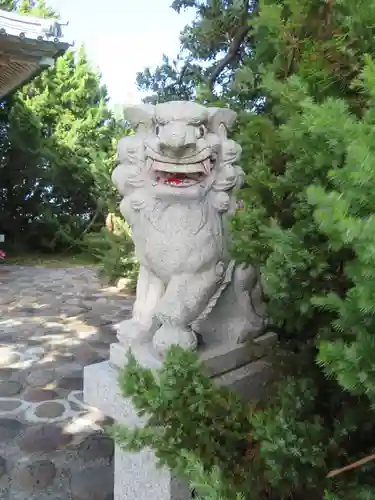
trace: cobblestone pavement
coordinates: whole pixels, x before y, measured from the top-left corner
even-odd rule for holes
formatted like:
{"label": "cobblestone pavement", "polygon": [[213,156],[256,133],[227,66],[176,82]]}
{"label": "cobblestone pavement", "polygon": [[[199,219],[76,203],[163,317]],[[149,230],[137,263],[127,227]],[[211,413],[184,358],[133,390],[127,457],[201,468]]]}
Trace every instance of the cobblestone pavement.
{"label": "cobblestone pavement", "polygon": [[84,267],[57,269],[35,267],[5,266],[0,267],[0,500],[113,500],[113,441],[102,429],[111,422],[97,410],[83,404],[83,366],[108,359],[109,344],[115,341],[114,324],[130,315],[133,299],[112,288],[102,288],[93,269]]}

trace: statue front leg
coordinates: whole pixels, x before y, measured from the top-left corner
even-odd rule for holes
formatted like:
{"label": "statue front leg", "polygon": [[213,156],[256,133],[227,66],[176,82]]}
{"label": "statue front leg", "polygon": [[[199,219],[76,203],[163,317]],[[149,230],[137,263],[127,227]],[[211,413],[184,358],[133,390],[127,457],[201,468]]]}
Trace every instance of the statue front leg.
{"label": "statue front leg", "polygon": [[198,274],[181,274],[173,276],[166,289],[165,293],[156,309],[155,313],[161,324],[154,336],[153,341],[154,348],[163,354],[171,345],[179,345],[185,349],[194,350],[197,348],[197,338],[190,325],[203,311],[217,288],[224,275],[224,265],[220,263],[213,267]]}
{"label": "statue front leg", "polygon": [[154,334],[160,324],[155,316],[155,310],[164,292],[164,285],[159,278],[144,266],[141,265],[137,281],[136,301],[134,305],[132,318],[124,321],[120,324],[117,336],[121,344],[126,345],[136,342],[144,342],[151,341]]}

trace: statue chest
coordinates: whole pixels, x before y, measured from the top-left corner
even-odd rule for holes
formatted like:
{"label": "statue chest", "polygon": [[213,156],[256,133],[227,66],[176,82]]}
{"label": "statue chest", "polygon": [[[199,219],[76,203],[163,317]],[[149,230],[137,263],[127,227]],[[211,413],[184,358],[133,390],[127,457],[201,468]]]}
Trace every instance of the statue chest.
{"label": "statue chest", "polygon": [[186,207],[172,206],[163,210],[143,211],[139,214],[139,218],[133,229],[133,236],[136,247],[136,251],[140,262],[148,266],[163,279],[168,279],[172,274],[195,273],[201,269],[214,264],[222,258],[224,252],[221,221],[219,217],[200,207],[194,207],[190,209]]}

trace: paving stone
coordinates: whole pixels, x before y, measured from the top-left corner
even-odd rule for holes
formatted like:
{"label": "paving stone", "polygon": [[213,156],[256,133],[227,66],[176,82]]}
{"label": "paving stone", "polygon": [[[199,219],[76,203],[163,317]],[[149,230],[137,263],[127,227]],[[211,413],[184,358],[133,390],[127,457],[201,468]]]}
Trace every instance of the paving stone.
{"label": "paving stone", "polygon": [[20,355],[13,351],[12,351],[7,347],[0,347],[0,367],[7,367],[12,364],[18,362],[20,359]]}
{"label": "paving stone", "polygon": [[49,402],[44,402],[39,405],[38,406],[34,411],[34,413],[37,417],[42,418],[56,418],[61,416],[65,412],[65,408],[62,404],[58,402],[48,401]]}
{"label": "paving stone", "polygon": [[0,418],[0,443],[12,440],[13,439],[20,435],[24,428],[24,425],[16,419],[6,418]]}
{"label": "paving stone", "polygon": [[57,398],[58,394],[54,390],[48,389],[29,388],[23,393],[22,397],[25,401],[32,402],[36,402],[49,401]]}
{"label": "paving stone", "polygon": [[83,325],[82,321],[79,321],[79,323],[75,322],[74,321],[72,326],[76,329],[75,330],[82,334],[85,334],[87,338],[92,335],[96,334],[98,332],[98,328],[90,325],[84,324]]}
{"label": "paving stone", "polygon": [[87,356],[80,359],[81,364],[84,366],[101,362],[107,360],[107,358],[103,356],[98,352],[92,351],[94,352],[88,353],[87,352]]}
{"label": "paving stone", "polygon": [[20,378],[20,370],[16,368],[4,367],[0,367],[0,378],[3,380],[19,380]]}
{"label": "paving stone", "polygon": [[84,402],[84,395],[83,391],[79,391],[81,392],[76,392],[75,394],[75,398],[81,402]]}
{"label": "paving stone", "polygon": [[62,306],[60,310],[61,314],[65,315],[70,317],[77,316],[85,312],[87,309],[83,307],[73,306]]}
{"label": "paving stone", "polygon": [[0,412],[10,412],[15,410],[22,405],[22,401],[17,399],[5,399],[1,400],[0,401]]}
{"label": "paving stone", "polygon": [[64,325],[59,323],[55,323],[49,322],[51,324],[48,324],[44,325],[44,330],[48,335],[59,334],[63,332],[63,327]]}
{"label": "paving stone", "polygon": [[105,459],[112,460],[114,453],[114,442],[112,438],[106,434],[102,432],[94,432],[87,436],[84,440],[78,447],[78,456],[86,461],[93,461],[99,459]]}
{"label": "paving stone", "polygon": [[[118,320],[115,322],[111,322],[99,328],[99,332],[101,336],[106,336],[112,339],[112,343],[117,341],[117,331],[114,325],[120,321]],[[122,317],[121,320],[123,319]]]}
{"label": "paving stone", "polygon": [[[5,345],[8,344],[12,344],[14,341],[15,337],[14,329],[13,329],[6,333],[2,331],[0,337],[1,344]],[[6,369],[2,367],[1,370]]]}
{"label": "paving stone", "polygon": [[[74,411],[80,412],[84,411],[84,408],[80,405],[74,401],[69,400],[69,403],[71,407]],[[84,402],[83,395],[83,391],[81,392],[75,392],[74,396],[78,401],[83,403]]]}
{"label": "paving stone", "polygon": [[27,378],[27,382],[30,386],[35,388],[38,387],[43,387],[54,381],[55,377],[55,373],[53,370],[45,369],[40,369],[30,373]]}
{"label": "paving stone", "polygon": [[75,412],[83,412],[84,410],[83,408],[74,402],[70,401],[69,400],[69,405],[71,409]]}
{"label": "paving stone", "polygon": [[114,488],[113,467],[109,466],[101,466],[74,472],[72,473],[70,485],[72,500],[113,500]]}
{"label": "paving stone", "polygon": [[69,444],[72,438],[71,434],[65,433],[60,426],[52,424],[40,424],[42,425],[37,425],[27,428],[24,433],[20,438],[18,443],[21,450],[30,453],[35,453],[39,452],[44,453],[48,453],[62,448]]}
{"label": "paving stone", "polygon": [[103,429],[111,427],[115,424],[115,420],[111,417],[103,415],[103,418],[100,419],[100,425]]}
{"label": "paving stone", "polygon": [[33,315],[39,312],[39,308],[31,306],[25,306],[17,309],[17,312],[20,312],[29,315]]}
{"label": "paving stone", "polygon": [[78,298],[69,298],[63,302],[66,303],[64,304],[71,306],[69,305],[76,306],[80,306],[82,303],[82,299]]}
{"label": "paving stone", "polygon": [[76,349],[74,353],[76,362],[80,363],[82,365],[86,366],[87,364],[91,364],[99,355],[96,350],[93,349],[90,345],[86,344],[80,346]]}
{"label": "paving stone", "polygon": [[[14,299],[13,297],[7,297],[5,296],[0,298],[0,305],[9,305],[13,303]],[[2,280],[5,276],[1,271],[0,274],[0,280]]]}
{"label": "paving stone", "polygon": [[7,466],[6,459],[4,457],[0,456],[0,479],[7,471]]}
{"label": "paving stone", "polygon": [[82,372],[83,368],[82,367],[79,363],[73,361],[73,362],[64,363],[56,368],[56,374],[60,376],[62,376],[71,375],[72,373],[76,374],[80,372]]}
{"label": "paving stone", "polygon": [[61,377],[57,382],[57,387],[61,389],[78,390],[82,390],[83,388],[83,372],[78,372],[80,373],[75,373],[65,376]]}
{"label": "paving stone", "polygon": [[62,350],[59,353],[59,361],[63,363],[70,363],[74,362],[74,355],[70,352]]}
{"label": "paving stone", "polygon": [[104,338],[99,336],[99,338],[96,337],[91,340],[90,338],[89,342],[90,346],[94,349],[98,349],[96,350],[101,351],[103,350],[108,352],[110,344],[116,341],[112,338]]}
{"label": "paving stone", "polygon": [[95,327],[101,327],[111,323],[111,319],[101,317],[99,314],[89,311],[82,316],[83,321],[84,321]]}
{"label": "paving stone", "polygon": [[22,389],[22,384],[19,382],[15,380],[1,380],[0,378],[0,397],[6,397],[13,396],[19,394]]}
{"label": "paving stone", "polygon": [[15,479],[18,484],[18,486],[27,491],[33,492],[37,490],[45,489],[52,484],[56,476],[56,467],[52,461],[45,459],[41,459],[28,463],[22,464],[16,469]]}

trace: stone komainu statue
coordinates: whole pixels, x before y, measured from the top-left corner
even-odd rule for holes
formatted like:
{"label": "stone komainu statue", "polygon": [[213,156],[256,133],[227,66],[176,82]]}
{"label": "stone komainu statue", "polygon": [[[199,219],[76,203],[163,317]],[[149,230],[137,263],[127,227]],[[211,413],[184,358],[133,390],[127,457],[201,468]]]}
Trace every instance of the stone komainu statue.
{"label": "stone komainu statue", "polygon": [[123,198],[120,206],[121,212],[130,225],[140,266],[133,317],[121,323],[118,333],[119,341],[124,345],[153,341],[154,347],[161,353],[174,343],[188,349],[196,349],[198,341],[208,345],[241,343],[260,334],[264,324],[263,307],[258,273],[251,267],[240,266],[230,259],[228,251],[228,218],[236,209],[235,191],[243,184],[244,173],[237,164],[241,153],[240,145],[227,137],[227,132],[237,117],[232,110],[221,108],[207,108],[194,102],[175,101],[154,105],[144,105],[127,109],[126,116],[136,133],[123,138],[118,143],[118,164],[113,173],[112,179]]}

